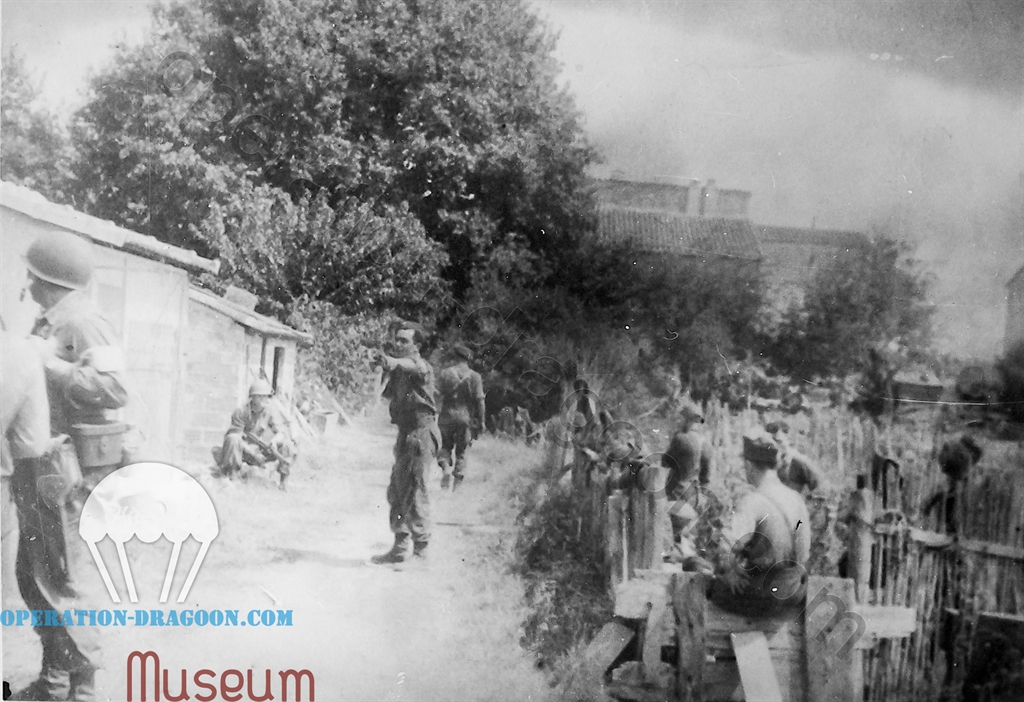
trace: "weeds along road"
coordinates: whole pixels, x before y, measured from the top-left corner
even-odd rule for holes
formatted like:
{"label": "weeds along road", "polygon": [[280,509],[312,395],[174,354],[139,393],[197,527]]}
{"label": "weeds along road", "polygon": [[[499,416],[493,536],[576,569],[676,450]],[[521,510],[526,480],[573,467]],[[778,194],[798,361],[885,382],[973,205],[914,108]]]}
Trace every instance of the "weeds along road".
{"label": "weeds along road", "polygon": [[[98,699],[126,700],[126,659],[132,651],[156,651],[170,682],[159,699],[179,694],[184,669],[191,699],[208,692],[192,682],[196,671],[253,670],[256,696],[263,692],[266,670],[272,670],[274,699],[281,700],[277,671],[308,668],[315,676],[315,700],[545,700],[553,695],[519,642],[524,615],[521,584],[508,570],[517,507],[509,502],[509,490],[541,456],[525,446],[485,437],[470,449],[470,473],[459,493],[443,495],[439,490],[440,469],[430,479],[434,532],[426,563],[375,567],[367,559],[391,546],[385,490],[389,479],[395,430],[385,420],[386,410],[355,428],[343,428],[333,440],[307,448],[284,494],[258,476],[246,483],[203,480],[218,510],[220,529],[185,604],[175,603],[198,545],[188,541],[182,551],[168,604],[157,602],[171,546],[162,540],[150,545],[134,540],[127,545],[140,602],[129,603],[112,543],[103,554],[122,595],[122,604],[106,603],[112,608],[235,609],[244,617],[252,609],[292,610],[292,627],[135,626],[102,628],[106,668],[97,676]],[[36,676],[42,651],[31,627],[3,627],[3,677],[17,689]],[[19,599],[5,582],[5,608],[23,607]],[[244,687],[235,699],[250,699]]]}

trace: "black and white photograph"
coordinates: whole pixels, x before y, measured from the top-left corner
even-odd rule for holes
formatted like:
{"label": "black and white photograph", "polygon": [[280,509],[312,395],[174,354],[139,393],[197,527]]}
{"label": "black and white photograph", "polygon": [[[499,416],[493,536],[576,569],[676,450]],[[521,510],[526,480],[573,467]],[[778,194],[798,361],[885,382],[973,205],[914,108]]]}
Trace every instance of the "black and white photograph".
{"label": "black and white photograph", "polygon": [[4,700],[402,702],[1013,702],[1024,689],[1024,5],[1018,0],[0,0],[0,486],[0,670]]}

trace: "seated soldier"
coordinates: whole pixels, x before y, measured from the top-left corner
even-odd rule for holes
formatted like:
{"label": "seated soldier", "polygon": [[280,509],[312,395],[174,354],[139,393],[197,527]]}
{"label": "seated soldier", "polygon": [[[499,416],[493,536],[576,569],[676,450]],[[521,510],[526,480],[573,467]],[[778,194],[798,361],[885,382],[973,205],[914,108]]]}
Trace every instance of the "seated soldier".
{"label": "seated soldier", "polygon": [[258,379],[250,386],[248,403],[234,411],[231,418],[231,425],[226,434],[218,461],[218,467],[223,475],[232,477],[241,470],[243,465],[264,466],[270,463],[276,463],[276,469],[280,477],[279,487],[283,491],[296,456],[288,425],[270,406],[272,388],[266,380]]}
{"label": "seated soldier", "polygon": [[778,475],[779,447],[769,434],[759,431],[743,436],[743,453],[747,480],[755,489],[739,501],[729,530],[724,534],[726,546],[731,546],[731,553],[719,562],[718,574],[712,584],[711,599],[721,607],[748,616],[769,615],[801,606],[806,596],[806,566],[810,553],[810,530],[808,510],[801,495],[782,484]]}

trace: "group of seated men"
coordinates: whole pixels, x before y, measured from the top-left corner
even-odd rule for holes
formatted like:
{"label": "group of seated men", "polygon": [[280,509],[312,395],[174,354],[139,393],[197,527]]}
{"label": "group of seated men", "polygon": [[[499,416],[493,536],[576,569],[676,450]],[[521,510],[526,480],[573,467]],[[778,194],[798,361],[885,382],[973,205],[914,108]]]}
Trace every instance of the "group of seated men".
{"label": "group of seated men", "polygon": [[753,489],[739,500],[727,527],[716,535],[702,557],[696,552],[695,537],[703,515],[708,513],[710,495],[706,494],[711,472],[711,452],[709,444],[698,428],[704,421],[703,413],[697,405],[687,400],[681,405],[679,423],[662,458],[662,464],[668,471],[666,490],[673,535],[673,553],[682,561],[684,569],[700,571],[712,577],[711,598],[722,607],[744,614],[770,614],[801,603],[806,593],[806,566],[810,553],[810,517],[803,495],[804,490],[815,491],[823,483],[820,474],[809,459],[792,448],[788,440],[788,426],[782,422],[771,423],[747,433],[743,438],[742,456],[746,480]]}

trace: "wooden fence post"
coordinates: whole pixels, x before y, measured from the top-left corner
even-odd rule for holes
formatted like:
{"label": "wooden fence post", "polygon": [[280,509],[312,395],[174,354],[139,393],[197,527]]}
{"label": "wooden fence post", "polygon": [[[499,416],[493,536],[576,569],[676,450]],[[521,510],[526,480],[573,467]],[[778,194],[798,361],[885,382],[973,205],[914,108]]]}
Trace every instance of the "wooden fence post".
{"label": "wooden fence post", "polygon": [[706,637],[705,622],[706,600],[704,576],[696,573],[683,572],[677,576],[673,601],[678,627],[677,693],[681,702],[700,702],[703,698],[703,676],[706,657]]}
{"label": "wooden fence post", "polygon": [[874,522],[874,495],[868,484],[868,476],[860,473],[857,477],[857,489],[851,496],[851,521],[848,542],[850,577],[854,580],[857,602],[868,603],[868,590],[870,585],[871,551],[874,540],[873,530]]}

